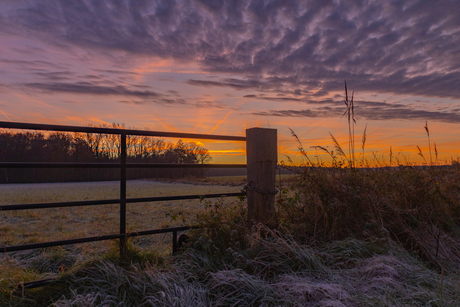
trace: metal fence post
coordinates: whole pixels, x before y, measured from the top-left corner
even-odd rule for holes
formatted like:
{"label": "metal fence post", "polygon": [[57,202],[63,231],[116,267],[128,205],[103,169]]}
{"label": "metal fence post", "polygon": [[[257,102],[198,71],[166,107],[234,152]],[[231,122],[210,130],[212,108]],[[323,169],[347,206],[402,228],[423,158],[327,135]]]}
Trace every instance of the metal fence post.
{"label": "metal fence post", "polygon": [[173,247],[173,251],[172,253],[174,256],[177,252],[177,231],[173,231],[173,239],[172,237],[173,243],[172,241],[173,245],[172,243]]}
{"label": "metal fence post", "polygon": [[277,130],[264,128],[251,128],[246,130],[247,169],[247,191],[248,213],[248,218],[257,223],[262,223],[270,227],[274,227],[277,225],[275,207],[276,181],[277,151]]}
{"label": "metal fence post", "polygon": [[120,238],[120,258],[124,255],[126,251],[127,238],[126,233],[126,161],[127,157],[126,140],[126,133],[123,132],[119,135],[121,136],[120,149],[120,162],[121,166],[120,167],[121,172],[120,175],[120,234],[122,235]]}

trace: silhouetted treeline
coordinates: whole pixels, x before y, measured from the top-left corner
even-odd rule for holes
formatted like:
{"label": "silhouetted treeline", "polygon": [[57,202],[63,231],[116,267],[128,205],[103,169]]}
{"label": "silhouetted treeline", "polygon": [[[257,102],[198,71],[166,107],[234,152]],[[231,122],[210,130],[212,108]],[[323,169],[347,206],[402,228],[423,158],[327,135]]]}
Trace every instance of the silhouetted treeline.
{"label": "silhouetted treeline", "polygon": [[[4,129],[0,134],[0,162],[90,162],[119,163],[120,159],[120,135],[85,133],[67,133],[57,132],[46,134],[35,132],[28,132],[12,133]],[[208,150],[192,142],[185,142],[181,140],[174,144],[159,138],[144,136],[133,136],[127,135],[127,163],[178,163],[205,164],[211,160]],[[119,180],[120,168],[108,169],[96,169],[54,168],[44,169],[34,168],[26,169],[2,168],[0,172],[0,183],[56,182],[75,181]],[[139,168],[127,170],[127,179],[152,178],[175,178],[187,176],[204,176],[204,169],[162,169]],[[119,128],[119,125],[113,124],[113,127]]]}

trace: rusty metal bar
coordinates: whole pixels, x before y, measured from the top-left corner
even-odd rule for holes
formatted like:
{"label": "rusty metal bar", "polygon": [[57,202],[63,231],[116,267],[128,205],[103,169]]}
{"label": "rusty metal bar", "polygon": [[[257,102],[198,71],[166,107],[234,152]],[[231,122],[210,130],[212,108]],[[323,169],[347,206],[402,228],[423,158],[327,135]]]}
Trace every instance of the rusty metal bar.
{"label": "rusty metal bar", "polygon": [[24,204],[2,205],[0,207],[0,211],[12,211],[32,209],[56,208],[71,207],[89,206],[100,205],[106,205],[119,203],[121,199],[108,199],[106,200],[80,201],[65,202],[43,203]]}
{"label": "rusty metal bar", "polygon": [[[62,162],[0,162],[0,168],[119,168],[121,167],[119,163],[84,163]],[[246,168],[246,164],[190,164],[168,163],[126,163],[126,168]]]}
{"label": "rusty metal bar", "polygon": [[0,168],[120,168],[120,163],[77,163],[69,162],[71,163],[65,162],[0,162]]}
{"label": "rusty metal bar", "polygon": [[[70,207],[90,206],[99,205],[104,205],[120,203],[120,199],[110,199],[106,200],[80,201],[66,202],[44,203],[24,204],[0,205],[0,211],[11,211],[31,209],[57,208]],[[239,192],[235,193],[218,193],[214,194],[194,195],[167,196],[157,197],[135,198],[130,198],[126,199],[126,203],[154,202],[163,201],[181,200],[200,199],[212,198],[229,197],[246,196],[246,192]]]}
{"label": "rusty metal bar", "polygon": [[245,141],[247,137],[239,136],[217,135],[201,134],[183,133],[137,130],[113,128],[88,127],[84,127],[60,125],[38,124],[0,121],[0,128],[18,129],[35,130],[57,131],[74,132],[96,133],[103,134],[118,134],[125,133],[128,135],[135,135],[159,137],[183,138],[192,139],[205,139],[220,140],[241,141]]}
{"label": "rusty metal bar", "polygon": [[45,286],[57,280],[54,278],[49,278],[47,279],[39,280],[21,283],[17,285],[19,286],[17,288],[18,290],[27,289],[32,289]]}
{"label": "rusty metal bar", "polygon": [[[0,253],[27,250],[39,248],[43,248],[76,244],[108,240],[116,239],[120,238],[124,236],[124,234],[112,234],[108,235],[105,235],[90,237],[74,239],[54,241],[48,242],[27,244],[14,246],[8,246],[0,247]],[[133,237],[147,235],[158,234],[172,232],[184,231],[198,228],[195,226],[180,226],[182,227],[177,227],[158,229],[143,231],[127,233],[126,235],[129,237]]]}
{"label": "rusty metal bar", "polygon": [[105,235],[90,237],[74,239],[54,241],[48,242],[36,243],[20,245],[0,247],[0,253],[27,250],[40,248],[44,248],[58,246],[83,243],[106,240],[117,239],[122,236],[119,234],[113,234],[111,235]]}

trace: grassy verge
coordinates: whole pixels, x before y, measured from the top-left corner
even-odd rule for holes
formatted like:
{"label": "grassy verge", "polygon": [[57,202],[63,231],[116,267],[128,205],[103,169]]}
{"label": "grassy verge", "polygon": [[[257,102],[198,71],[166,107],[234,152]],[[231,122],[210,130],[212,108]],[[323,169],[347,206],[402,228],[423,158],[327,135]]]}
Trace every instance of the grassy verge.
{"label": "grassy verge", "polygon": [[460,302],[460,286],[458,275],[448,274],[442,275],[429,268],[419,259],[396,244],[376,241],[349,239],[336,241],[314,247],[296,243],[291,236],[261,227],[246,237],[245,249],[236,246],[225,247],[209,240],[208,236],[198,235],[189,247],[179,255],[162,262],[146,257],[130,263],[122,263],[113,258],[87,262],[63,275],[55,283],[43,288],[26,291],[23,296],[20,292],[5,293],[2,299],[14,306],[309,306],[457,306]]}

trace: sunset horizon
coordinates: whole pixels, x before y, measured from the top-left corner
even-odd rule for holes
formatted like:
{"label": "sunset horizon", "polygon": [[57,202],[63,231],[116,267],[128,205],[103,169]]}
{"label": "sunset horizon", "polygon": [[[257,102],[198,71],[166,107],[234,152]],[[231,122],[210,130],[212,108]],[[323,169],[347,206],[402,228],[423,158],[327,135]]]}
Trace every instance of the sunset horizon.
{"label": "sunset horizon", "polygon": [[[303,164],[293,130],[312,160],[331,165],[331,157],[317,146],[334,151],[332,134],[347,154],[349,134],[344,102],[344,80],[348,85],[349,95],[354,94],[356,160],[362,160],[362,139],[365,128],[367,138],[363,152],[370,166],[389,165],[391,155],[411,164],[426,164],[430,151],[425,125],[429,127],[431,147],[436,143],[436,164],[447,164],[459,158],[460,147],[458,127],[460,120],[460,8],[454,1],[441,1],[434,8],[428,1],[404,1],[396,3],[368,1],[280,2],[237,1],[231,2],[195,1],[112,2],[108,1],[46,2],[6,1],[0,9],[1,54],[0,59],[0,121],[81,126],[123,124],[128,127],[158,131],[244,136],[246,128],[257,127],[278,129],[278,161],[288,163],[287,155],[297,164]],[[245,143],[197,141],[211,152],[213,163],[245,163]]]}

